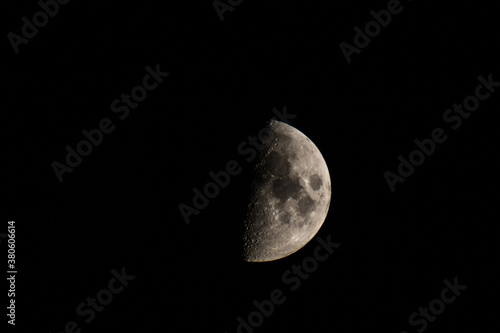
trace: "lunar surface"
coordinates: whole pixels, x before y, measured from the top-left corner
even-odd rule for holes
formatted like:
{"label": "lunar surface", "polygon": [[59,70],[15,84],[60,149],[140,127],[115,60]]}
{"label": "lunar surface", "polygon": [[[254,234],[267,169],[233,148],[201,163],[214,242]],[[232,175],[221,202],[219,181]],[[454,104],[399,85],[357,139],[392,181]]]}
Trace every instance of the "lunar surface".
{"label": "lunar surface", "polygon": [[259,160],[255,168],[255,178],[252,184],[252,190],[245,225],[243,256],[246,261],[253,262],[260,262],[276,260],[287,256],[297,251],[307,244],[315,235],[323,224],[329,208],[331,196],[331,185],[329,172],[325,161],[319,150],[309,138],[295,128],[280,121],[271,120],[265,130],[266,134],[262,140],[264,145],[260,153]]}

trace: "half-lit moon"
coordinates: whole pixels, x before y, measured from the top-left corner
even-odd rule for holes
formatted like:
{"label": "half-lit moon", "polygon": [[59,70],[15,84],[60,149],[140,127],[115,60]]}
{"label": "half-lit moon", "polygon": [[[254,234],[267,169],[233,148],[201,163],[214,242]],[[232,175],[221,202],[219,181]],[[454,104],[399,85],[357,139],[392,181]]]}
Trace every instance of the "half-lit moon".
{"label": "half-lit moon", "polygon": [[331,185],[329,172],[325,161],[321,153],[312,141],[297,129],[282,122],[271,120],[267,127],[267,136],[256,167],[249,207],[245,224],[244,245],[243,254],[245,261],[258,262],[276,260],[287,256],[297,251],[307,244],[315,235],[322,225],[328,212],[331,196]]}

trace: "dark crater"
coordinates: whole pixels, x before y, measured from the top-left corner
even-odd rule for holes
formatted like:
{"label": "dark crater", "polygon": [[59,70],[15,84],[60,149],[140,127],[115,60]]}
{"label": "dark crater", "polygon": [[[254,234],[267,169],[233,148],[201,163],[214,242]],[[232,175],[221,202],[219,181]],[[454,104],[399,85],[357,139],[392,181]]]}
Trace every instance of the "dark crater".
{"label": "dark crater", "polygon": [[310,178],[310,184],[312,188],[314,191],[318,191],[322,186],[322,181],[318,174],[313,174]]}
{"label": "dark crater", "polygon": [[307,215],[314,210],[316,202],[308,195],[305,196],[298,201],[298,209],[299,213],[302,217]]}
{"label": "dark crater", "polygon": [[290,171],[291,166],[289,162],[286,157],[276,151],[272,151],[266,158],[265,163],[265,169],[269,171],[272,174],[279,177],[287,175]]}
{"label": "dark crater", "polygon": [[283,212],[280,217],[280,221],[285,224],[289,224],[291,219],[291,214],[287,212]]}
{"label": "dark crater", "polygon": [[276,197],[282,202],[286,201],[290,197],[298,200],[300,193],[303,188],[299,183],[299,179],[292,179],[289,177],[280,177],[280,178],[273,180],[272,186],[273,194]]}

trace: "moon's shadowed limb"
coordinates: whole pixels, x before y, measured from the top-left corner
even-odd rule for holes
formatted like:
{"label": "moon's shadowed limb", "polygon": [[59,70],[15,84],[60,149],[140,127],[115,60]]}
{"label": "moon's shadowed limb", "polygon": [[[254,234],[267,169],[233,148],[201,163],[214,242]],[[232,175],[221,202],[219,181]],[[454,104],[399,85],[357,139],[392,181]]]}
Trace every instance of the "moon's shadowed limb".
{"label": "moon's shadowed limb", "polygon": [[260,153],[258,162],[255,168],[255,176],[252,185],[252,193],[245,223],[243,254],[245,260],[258,262],[276,260],[287,256],[297,251],[309,242],[319,230],[325,219],[329,208],[331,193],[330,175],[322,155],[312,141],[294,127],[278,121],[272,120],[267,127],[270,133],[269,137]]}

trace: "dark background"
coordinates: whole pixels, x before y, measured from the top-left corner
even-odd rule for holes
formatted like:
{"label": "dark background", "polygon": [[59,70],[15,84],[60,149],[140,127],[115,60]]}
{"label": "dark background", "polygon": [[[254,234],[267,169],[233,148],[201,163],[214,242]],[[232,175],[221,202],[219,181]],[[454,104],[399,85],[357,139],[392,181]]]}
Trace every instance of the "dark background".
{"label": "dark background", "polygon": [[[493,6],[454,2],[440,7],[430,1],[403,2],[404,9],[348,65],[338,45],[342,42],[353,43],[355,25],[362,28],[371,19],[370,11],[385,9],[388,1],[324,3],[291,1],[244,1],[220,21],[211,2],[84,2],[75,0],[61,7],[59,13],[16,55],[5,36],[2,45],[2,105],[4,188],[1,233],[6,231],[8,220],[16,220],[18,255],[17,329],[61,332],[68,321],[77,321],[84,332],[154,331],[213,332],[236,332],[237,316],[246,317],[253,308],[252,301],[267,299],[274,288],[285,290],[287,299],[255,332],[358,332],[416,332],[408,323],[408,316],[440,295],[444,279],[457,280],[469,288],[428,327],[427,332],[448,332],[464,329],[479,331],[494,322],[498,251],[496,231],[497,129],[498,91],[454,132],[441,120],[445,110],[474,92],[479,74],[500,81],[497,14]],[[236,260],[238,231],[244,212],[250,167],[237,152],[238,145],[283,107],[296,116],[290,123],[316,143],[327,163],[331,175],[332,197],[329,213],[317,236],[331,237],[342,246],[292,293],[281,280],[281,274],[313,253],[316,240],[290,256],[270,263],[247,263]],[[192,187],[203,188],[210,171],[220,171],[234,158],[244,170],[187,226],[177,207],[192,200]],[[415,147],[413,140],[428,138],[435,127],[444,127],[449,138],[392,194],[382,174],[388,170],[396,173],[399,153],[406,157]],[[54,161],[64,162],[66,144],[74,148],[83,137],[81,130],[94,128],[108,116],[117,128],[59,184],[50,164]],[[172,74],[121,122],[109,109],[112,101],[142,82],[146,66],[157,66]],[[75,314],[76,306],[108,285],[112,268],[137,276],[88,326]],[[30,18],[40,7],[33,1],[3,3],[1,31],[20,33],[22,16]]]}

